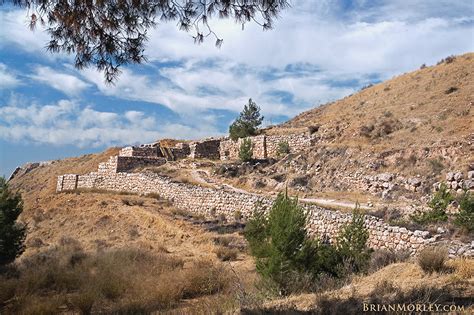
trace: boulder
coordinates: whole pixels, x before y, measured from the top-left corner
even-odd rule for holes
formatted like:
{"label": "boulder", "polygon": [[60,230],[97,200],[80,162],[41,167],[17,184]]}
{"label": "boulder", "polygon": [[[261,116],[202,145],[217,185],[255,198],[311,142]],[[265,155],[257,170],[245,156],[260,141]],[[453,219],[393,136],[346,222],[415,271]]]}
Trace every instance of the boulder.
{"label": "boulder", "polygon": [[459,181],[463,179],[463,174],[460,172],[456,172],[454,175],[454,180]]}
{"label": "boulder", "polygon": [[412,186],[417,187],[421,185],[421,179],[417,178],[412,178],[408,179],[408,184]]}
{"label": "boulder", "polygon": [[467,178],[470,179],[474,179],[474,171],[469,171],[467,174]]}
{"label": "boulder", "polygon": [[377,175],[377,179],[384,182],[388,182],[392,180],[393,179],[393,175],[389,173],[382,173]]}
{"label": "boulder", "polygon": [[446,181],[453,181],[454,179],[454,173],[452,172],[448,172],[446,175]]}
{"label": "boulder", "polygon": [[474,179],[467,179],[469,180],[465,180],[463,184],[464,187],[462,188],[467,189],[469,190],[474,189]]}

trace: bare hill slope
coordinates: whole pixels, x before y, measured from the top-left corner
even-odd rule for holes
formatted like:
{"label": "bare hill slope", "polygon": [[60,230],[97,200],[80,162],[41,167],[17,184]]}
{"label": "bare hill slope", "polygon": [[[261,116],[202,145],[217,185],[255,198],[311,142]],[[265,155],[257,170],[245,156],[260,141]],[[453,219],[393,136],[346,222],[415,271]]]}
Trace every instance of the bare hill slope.
{"label": "bare hill slope", "polygon": [[366,88],[355,94],[317,108],[302,113],[285,123],[275,128],[275,132],[280,128],[296,128],[320,125],[322,130],[340,144],[377,145],[393,149],[416,145],[423,146],[438,144],[444,144],[471,136],[474,131],[474,115],[473,111],[474,99],[474,53],[469,53],[461,56],[448,58],[443,62],[437,65],[423,68],[394,78],[379,84]]}

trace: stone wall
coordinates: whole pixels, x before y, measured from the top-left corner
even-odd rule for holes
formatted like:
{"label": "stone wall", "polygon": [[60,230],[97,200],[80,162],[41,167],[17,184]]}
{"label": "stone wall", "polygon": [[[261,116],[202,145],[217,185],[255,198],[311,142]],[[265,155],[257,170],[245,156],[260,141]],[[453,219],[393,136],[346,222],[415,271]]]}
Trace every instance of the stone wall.
{"label": "stone wall", "polygon": [[[295,152],[302,151],[314,145],[316,141],[315,137],[305,132],[305,133],[282,135],[262,135],[251,137],[249,137],[252,143],[252,147],[253,157],[257,159],[274,158],[278,157],[278,146],[280,142],[287,142],[291,152]],[[243,139],[239,139],[236,141],[229,139],[221,140],[220,147],[220,156],[221,160],[234,160],[238,159],[238,155]]]}
{"label": "stone wall", "polygon": [[125,172],[133,169],[138,167],[153,166],[160,166],[166,163],[166,159],[158,157],[146,157],[124,156],[111,156],[107,162],[99,163],[98,172],[101,173],[110,173]]}
{"label": "stone wall", "polygon": [[195,159],[195,158],[220,159],[220,150],[219,152],[220,144],[220,139],[208,139],[206,140],[191,142],[189,146],[190,151],[189,157]]}
{"label": "stone wall", "polygon": [[274,135],[266,136],[266,147],[267,157],[274,158],[278,157],[278,149],[279,143],[283,142],[287,142],[290,149],[290,153],[294,153],[300,151],[302,151],[315,144],[316,138],[312,136],[307,133],[299,133],[301,134],[278,135]]}
{"label": "stone wall", "polygon": [[[70,174],[58,177],[58,191],[75,188],[94,188],[115,191],[128,191],[142,194],[157,193],[162,197],[171,201],[175,207],[210,217],[222,215],[232,220],[238,211],[244,220],[250,216],[254,210],[257,202],[268,209],[273,200],[269,198],[247,193],[243,193],[174,182],[170,179],[151,172],[145,173],[120,173],[94,173],[79,176]],[[435,241],[435,238],[429,238],[429,232],[423,231],[410,231],[404,228],[388,225],[378,218],[367,215],[365,221],[366,226],[369,231],[369,245],[373,248],[383,248],[397,250],[405,250],[414,253],[423,247]],[[328,210],[311,204],[302,204],[309,211],[308,230],[312,236],[333,241],[343,224],[351,220],[351,214]],[[70,179],[75,177],[76,183],[71,183]]]}
{"label": "stone wall", "polygon": [[76,174],[63,174],[65,175],[58,176],[57,185],[57,191],[64,191],[77,189],[78,187],[77,182],[78,184],[78,175]]}
{"label": "stone wall", "polygon": [[134,157],[162,157],[161,153],[158,147],[146,146],[130,146],[124,148],[120,150],[119,155],[119,156]]}

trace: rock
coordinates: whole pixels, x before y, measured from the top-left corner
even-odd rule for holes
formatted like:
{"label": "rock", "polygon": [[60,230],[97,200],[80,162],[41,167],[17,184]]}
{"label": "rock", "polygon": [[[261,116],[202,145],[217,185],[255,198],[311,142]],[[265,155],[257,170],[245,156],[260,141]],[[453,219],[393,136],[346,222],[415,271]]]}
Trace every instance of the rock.
{"label": "rock", "polygon": [[440,234],[444,234],[446,232],[442,227],[438,227],[437,229],[437,233]]}
{"label": "rock", "polygon": [[421,180],[418,178],[411,178],[409,179],[408,180],[408,184],[410,184],[412,186],[417,187],[421,185]]}
{"label": "rock", "polygon": [[474,171],[469,171],[467,174],[467,178],[470,179],[474,179]]}
{"label": "rock", "polygon": [[452,181],[454,182],[451,182],[451,189],[452,189],[456,190],[458,187],[458,183],[456,181]]}
{"label": "rock", "polygon": [[446,181],[450,181],[454,180],[454,173],[452,172],[448,172],[446,175]]}
{"label": "rock", "polygon": [[427,231],[423,231],[421,236],[424,238],[427,238],[428,237],[430,233]]}
{"label": "rock", "polygon": [[464,188],[467,189],[474,189],[474,179],[467,179],[469,180],[465,180],[463,184]]}
{"label": "rock", "polygon": [[462,179],[463,179],[463,174],[460,172],[458,172],[454,174],[454,180],[459,181]]}
{"label": "rock", "polygon": [[383,173],[378,175],[377,174],[377,179],[384,182],[388,182],[392,180],[393,179],[393,175],[389,173]]}

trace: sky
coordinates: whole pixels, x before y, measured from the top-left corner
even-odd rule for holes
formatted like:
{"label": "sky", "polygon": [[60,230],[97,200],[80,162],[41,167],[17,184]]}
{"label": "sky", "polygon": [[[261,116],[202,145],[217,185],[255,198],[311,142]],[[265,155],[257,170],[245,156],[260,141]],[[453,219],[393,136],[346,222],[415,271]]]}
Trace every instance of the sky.
{"label": "sky", "polygon": [[244,29],[230,20],[210,20],[211,27],[225,41],[219,50],[211,39],[199,45],[195,44],[191,34],[179,30],[174,22],[162,23],[150,32],[146,52],[148,63],[121,68],[122,73],[115,85],[105,85],[103,75],[92,68],[81,70],[74,69],[72,55],[48,53],[44,48],[50,37],[40,27],[33,32],[28,29],[27,12],[7,5],[0,5],[0,175],[9,176],[16,166],[29,162],[51,160],[101,151],[110,146],[121,146],[152,142],[160,138],[195,139],[226,134],[229,126],[251,97],[261,108],[265,125],[283,122],[301,112],[354,93],[369,83],[376,83],[418,68],[421,64],[432,65],[444,57],[474,51],[474,2],[458,0],[366,0],[332,0],[304,1],[292,0],[290,8],[282,12],[272,31],[263,31],[257,24],[247,24]]}

